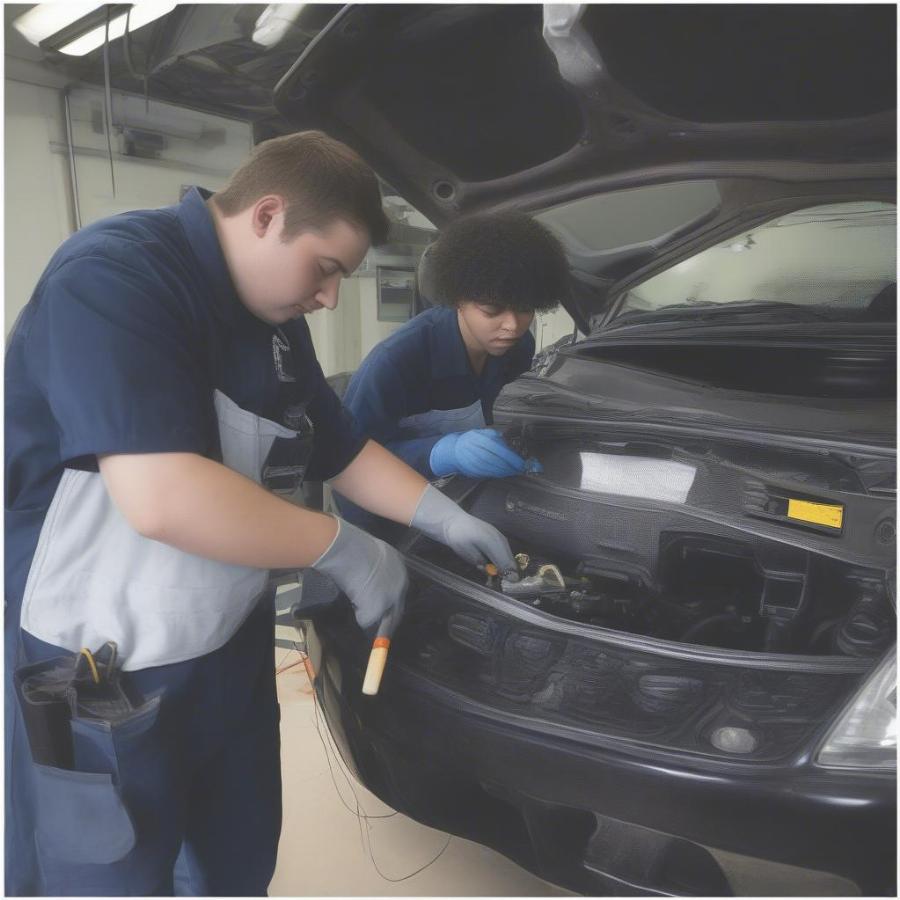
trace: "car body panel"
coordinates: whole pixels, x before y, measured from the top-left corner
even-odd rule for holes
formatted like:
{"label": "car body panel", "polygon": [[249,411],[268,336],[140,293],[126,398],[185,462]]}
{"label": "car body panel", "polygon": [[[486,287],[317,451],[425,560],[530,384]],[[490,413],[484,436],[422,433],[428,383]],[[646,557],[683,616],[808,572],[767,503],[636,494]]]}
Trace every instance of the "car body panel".
{"label": "car body panel", "polygon": [[[648,223],[632,240],[564,241],[574,279],[568,310],[585,339],[556,344],[499,395],[494,421],[517,451],[543,460],[543,474],[476,483],[455,477],[439,485],[450,497],[509,536],[512,547],[554,567],[566,590],[532,597],[515,593],[411,530],[391,535],[408,563],[413,585],[378,697],[359,694],[367,645],[344,601],[333,602],[310,577],[296,613],[306,632],[318,700],[347,765],[384,801],[421,821],[494,847],[550,881],[581,893],[717,895],[742,892],[896,895],[896,778],[893,770],[826,770],[815,759],[830,730],[879,662],[895,653],[896,322],[819,316],[777,305],[621,314],[627,292],[673,266],[746,231],[799,210],[840,202],[895,202],[895,11],[873,6],[410,6],[347,6],[318,34],[276,88],[275,105],[298,128],[322,128],[356,148],[395,189],[439,226],[471,212],[521,207],[553,226],[561,205],[600,195],[619,216],[631,196]],[[671,201],[685,209],[654,222],[653,209]]]}
{"label": "car body panel", "polygon": [[[662,5],[597,7],[561,6],[544,10],[538,4],[434,6],[430,5],[347,6],[323,29],[276,88],[275,105],[299,127],[323,127],[352,144],[420,210],[441,225],[451,216],[510,198],[527,207],[532,194],[555,185],[575,185],[584,176],[612,178],[681,162],[764,164],[798,161],[808,165],[892,160],[894,140],[893,40],[891,11],[876,7],[769,7],[763,15],[749,7],[687,8],[676,13]],[[748,71],[743,57],[785,50],[777,68],[756,65]],[[452,197],[431,189],[443,179],[451,185]]]}
{"label": "car body panel", "polygon": [[[631,247],[573,260],[578,269],[606,279],[605,290],[592,290],[581,304],[577,293],[568,308],[580,330],[588,332],[592,318],[606,310],[611,289],[629,275],[645,276],[696,250],[697,241],[715,242],[758,218],[797,208],[814,196],[841,196],[840,184],[855,182],[843,196],[889,195],[893,189],[896,130],[892,38],[885,34],[894,14],[885,7],[770,6],[764,17],[747,7],[681,7],[676,31],[666,33],[662,24],[674,14],[663,6],[584,7],[523,5],[347,6],[318,34],[275,89],[275,105],[297,128],[322,128],[356,148],[397,191],[439,226],[462,214],[510,207],[539,210],[591,195],[700,179],[720,182],[721,207],[686,226]],[[748,78],[740,61],[748,54],[781,60],[777,70],[756,66]],[[663,108],[657,108],[630,89],[630,80]],[[706,45],[705,61],[698,62],[695,43]],[[722,121],[722,108],[730,108],[735,120]],[[777,79],[777,89],[765,90],[767,78]],[[862,116],[850,114],[868,105],[875,107]]]}
{"label": "car body panel", "polygon": [[[345,762],[384,802],[427,824],[492,846],[545,879],[583,894],[728,895],[734,876],[710,848],[736,854],[754,871],[753,885],[767,884],[771,893],[785,892],[784,873],[773,864],[787,864],[808,870],[795,883],[798,894],[891,895],[895,870],[896,822],[892,778],[879,775],[860,776],[799,765],[747,767],[711,772],[706,765],[690,767],[588,740],[584,732],[540,728],[532,716],[497,713],[497,709],[470,700],[391,660],[378,698],[364,698],[360,692],[365,651],[361,641],[347,646],[348,624],[338,618],[308,626],[310,652],[317,674],[315,692]],[[853,809],[853,840],[847,840],[846,810]]]}

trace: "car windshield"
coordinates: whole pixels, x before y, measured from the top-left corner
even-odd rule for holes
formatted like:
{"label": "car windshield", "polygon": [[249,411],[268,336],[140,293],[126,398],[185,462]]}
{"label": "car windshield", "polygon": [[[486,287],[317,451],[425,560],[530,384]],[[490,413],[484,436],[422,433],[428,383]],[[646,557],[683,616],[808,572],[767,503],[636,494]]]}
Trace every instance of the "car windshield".
{"label": "car windshield", "polygon": [[685,260],[630,290],[619,307],[617,320],[659,316],[716,317],[730,313],[744,315],[777,313],[787,317],[811,317],[848,320],[896,321],[896,207],[892,204],[877,202],[851,202],[818,206],[796,211],[732,237]]}

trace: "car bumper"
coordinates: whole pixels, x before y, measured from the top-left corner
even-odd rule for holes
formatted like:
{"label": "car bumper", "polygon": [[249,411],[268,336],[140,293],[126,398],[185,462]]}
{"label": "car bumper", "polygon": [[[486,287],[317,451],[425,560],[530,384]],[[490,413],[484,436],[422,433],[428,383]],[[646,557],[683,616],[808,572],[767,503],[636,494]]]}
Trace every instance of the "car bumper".
{"label": "car bumper", "polygon": [[490,708],[428,679],[400,662],[390,663],[380,695],[372,699],[360,693],[365,653],[360,641],[348,641],[346,625],[330,618],[305,623],[318,700],[345,761],[365,785],[389,805],[426,824],[490,846],[546,880],[583,894],[686,895],[768,894],[896,896],[896,790],[893,776],[830,771],[805,763],[737,771],[703,761],[667,759],[635,745],[603,746],[564,729],[546,728],[532,718]]}

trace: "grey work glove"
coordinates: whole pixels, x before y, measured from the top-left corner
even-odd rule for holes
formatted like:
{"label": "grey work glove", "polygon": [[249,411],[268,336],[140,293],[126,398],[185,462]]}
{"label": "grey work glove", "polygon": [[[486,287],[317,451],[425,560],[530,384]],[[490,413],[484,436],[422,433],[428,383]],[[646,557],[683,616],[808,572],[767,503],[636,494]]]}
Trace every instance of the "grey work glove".
{"label": "grey work glove", "polygon": [[501,532],[489,524],[467,513],[432,485],[428,485],[423,493],[410,524],[428,536],[450,547],[463,559],[473,565],[481,566],[487,562],[493,563],[500,572],[517,572],[517,566],[508,542]]}
{"label": "grey work glove", "polygon": [[404,562],[396,550],[352,524],[338,518],[338,533],[328,548],[311,567],[330,577],[349,598],[354,609],[355,617],[361,628],[368,630],[377,626],[377,636],[391,637],[402,617],[408,585],[408,576]]}

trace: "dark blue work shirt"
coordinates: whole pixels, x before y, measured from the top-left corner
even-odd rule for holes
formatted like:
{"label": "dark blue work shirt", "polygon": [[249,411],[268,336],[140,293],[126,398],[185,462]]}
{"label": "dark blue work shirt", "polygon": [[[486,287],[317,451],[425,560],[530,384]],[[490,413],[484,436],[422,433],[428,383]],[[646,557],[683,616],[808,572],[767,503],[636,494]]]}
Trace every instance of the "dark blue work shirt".
{"label": "dark blue work shirt", "polygon": [[[362,446],[316,360],[309,329],[303,317],[276,328],[254,317],[241,302],[234,288],[203,193],[193,188],[177,206],[120,214],[85,227],[62,244],[49,263],[10,338],[6,360],[6,598],[18,605],[43,521],[65,467],[97,471],[97,454],[191,452],[221,460],[213,394],[218,389],[247,411],[280,423],[284,409],[302,399],[315,429],[315,443],[307,474],[310,479],[327,479],[344,470]],[[289,372],[279,378],[276,363]]]}
{"label": "dark blue work shirt", "polygon": [[[344,396],[344,405],[352,414],[358,436],[375,439],[429,479],[435,478],[429,462],[432,447],[444,434],[492,424],[492,404],[504,386],[530,368],[535,348],[534,338],[529,331],[503,356],[489,356],[480,377],[473,372],[459,327],[456,308],[434,307],[419,314],[374,348],[354,375]],[[458,416],[471,408],[477,416]]]}

